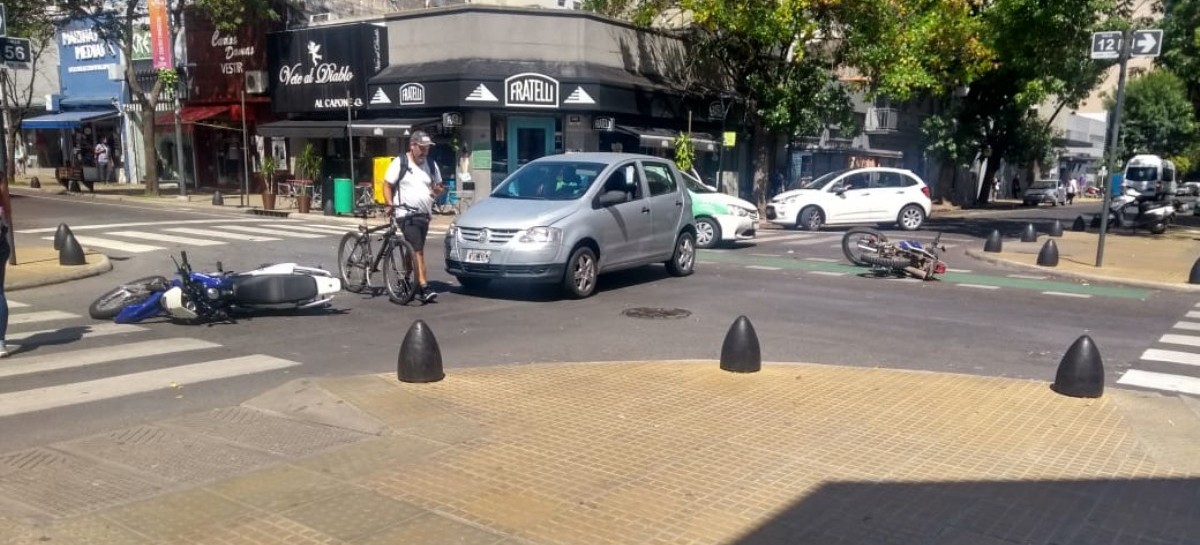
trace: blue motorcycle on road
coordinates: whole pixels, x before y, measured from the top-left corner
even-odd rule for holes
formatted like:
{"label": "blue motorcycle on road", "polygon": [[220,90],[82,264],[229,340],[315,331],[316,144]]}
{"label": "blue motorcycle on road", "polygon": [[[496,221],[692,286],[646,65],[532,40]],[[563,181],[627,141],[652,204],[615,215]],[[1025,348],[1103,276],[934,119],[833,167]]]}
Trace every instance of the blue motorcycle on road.
{"label": "blue motorcycle on road", "polygon": [[341,290],[341,281],[328,271],[289,263],[267,265],[255,270],[239,273],[223,271],[219,261],[215,273],[193,272],[185,251],[180,253],[181,260],[176,261],[176,278],[153,276],[133,280],[103,294],[89,306],[89,315],[95,319],[112,319],[119,323],[134,323],[164,315],[173,320],[191,323],[232,320],[236,314],[268,309],[304,309],[328,305],[334,294]]}

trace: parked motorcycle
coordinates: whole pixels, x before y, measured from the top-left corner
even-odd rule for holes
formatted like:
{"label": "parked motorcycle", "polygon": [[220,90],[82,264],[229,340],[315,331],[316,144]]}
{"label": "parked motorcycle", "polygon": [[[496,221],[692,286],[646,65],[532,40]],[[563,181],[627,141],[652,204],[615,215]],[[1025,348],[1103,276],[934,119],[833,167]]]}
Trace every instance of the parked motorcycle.
{"label": "parked motorcycle", "polygon": [[185,251],[180,253],[180,260],[176,261],[176,278],[170,280],[162,276],[144,277],[119,286],[99,297],[89,307],[89,315],[95,319],[114,319],[119,323],[134,323],[164,314],[174,320],[189,322],[220,321],[231,320],[235,314],[266,309],[301,309],[327,305],[341,288],[341,281],[329,271],[287,263],[267,265],[255,270],[239,273],[224,271],[218,261],[216,273],[193,272]]}
{"label": "parked motorcycle", "polygon": [[[1173,201],[1155,200],[1147,199],[1139,192],[1131,188],[1126,188],[1121,195],[1112,200],[1107,216],[1108,228],[1144,229],[1155,235],[1164,233],[1170,224],[1175,221],[1176,207]],[[1100,225],[1101,216],[1098,214],[1092,217],[1091,226],[1097,229]]]}
{"label": "parked motorcycle", "polygon": [[848,230],[842,239],[842,249],[848,260],[858,266],[868,266],[877,274],[893,274],[925,280],[933,280],[937,274],[943,274],[946,270],[946,264],[940,260],[940,252],[944,252],[945,248],[940,242],[941,234],[927,247],[915,240],[905,240],[891,243],[883,233],[875,229],[861,227]]}

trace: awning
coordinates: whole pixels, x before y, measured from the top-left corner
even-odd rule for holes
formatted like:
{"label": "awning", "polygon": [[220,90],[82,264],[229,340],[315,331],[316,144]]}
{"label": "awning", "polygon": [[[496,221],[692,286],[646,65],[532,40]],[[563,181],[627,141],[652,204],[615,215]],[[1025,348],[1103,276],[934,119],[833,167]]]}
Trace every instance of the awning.
{"label": "awning", "polygon": [[[226,105],[212,106],[186,106],[181,109],[180,116],[182,123],[194,123],[222,115],[230,110],[230,106]],[[168,113],[159,113],[156,117],[155,121],[157,126],[174,125],[174,112]]]}
{"label": "awning", "polygon": [[118,112],[111,110],[89,110],[85,111],[75,111],[63,112],[36,117],[24,120],[21,125],[23,129],[70,129],[79,127],[83,123],[88,123],[118,116]]}
{"label": "awning", "polygon": [[343,120],[285,120],[257,125],[257,135],[268,137],[334,138],[345,138],[347,122]]}
{"label": "awning", "polygon": [[440,122],[440,118],[425,118],[423,119],[364,119],[354,121],[351,127],[352,135],[357,136],[400,137],[407,137],[413,128],[425,125],[431,125]]}
{"label": "awning", "polygon": [[[618,125],[616,130],[639,138],[640,146],[648,148],[662,148],[673,149],[675,145],[675,139],[680,135],[679,131],[668,129],[634,127]],[[691,139],[696,150],[706,152],[716,152],[720,149],[719,143],[706,133],[691,133]]]}

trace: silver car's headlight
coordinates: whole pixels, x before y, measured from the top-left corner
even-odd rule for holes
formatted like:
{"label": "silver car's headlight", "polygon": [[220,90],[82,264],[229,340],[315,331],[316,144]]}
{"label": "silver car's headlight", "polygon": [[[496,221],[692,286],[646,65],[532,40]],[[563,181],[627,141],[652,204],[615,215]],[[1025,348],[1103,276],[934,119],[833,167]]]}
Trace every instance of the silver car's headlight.
{"label": "silver car's headlight", "polygon": [[525,231],[517,241],[521,243],[549,243],[560,242],[562,235],[562,229],[551,227],[533,227]]}
{"label": "silver car's headlight", "polygon": [[457,239],[458,235],[458,229],[457,224],[452,222],[449,226],[446,233],[446,238],[453,239]]}

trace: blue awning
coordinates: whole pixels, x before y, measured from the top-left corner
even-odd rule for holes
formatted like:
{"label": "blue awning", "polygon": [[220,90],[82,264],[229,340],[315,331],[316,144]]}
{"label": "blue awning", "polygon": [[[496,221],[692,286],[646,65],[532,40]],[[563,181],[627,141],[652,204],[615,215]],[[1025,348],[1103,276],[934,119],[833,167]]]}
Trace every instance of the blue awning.
{"label": "blue awning", "polygon": [[70,129],[78,127],[83,123],[92,122],[117,116],[118,112],[114,110],[88,110],[86,111],[70,111],[36,117],[24,120],[22,124],[22,129]]}

